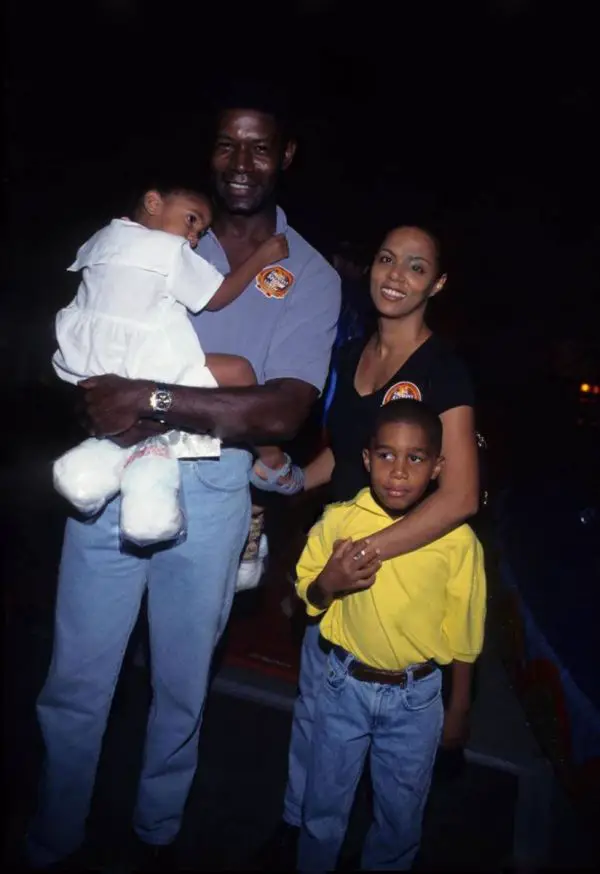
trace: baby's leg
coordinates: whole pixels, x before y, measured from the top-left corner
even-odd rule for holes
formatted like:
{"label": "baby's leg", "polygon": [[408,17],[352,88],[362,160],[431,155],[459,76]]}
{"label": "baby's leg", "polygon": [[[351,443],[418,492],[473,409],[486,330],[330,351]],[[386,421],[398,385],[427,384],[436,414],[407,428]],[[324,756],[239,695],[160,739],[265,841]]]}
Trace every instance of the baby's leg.
{"label": "baby's leg", "polygon": [[184,521],[179,499],[180,483],[179,463],[166,443],[159,440],[153,440],[139,445],[124,470],[121,482],[121,533],[125,540],[142,547],[174,539],[183,531]]}
{"label": "baby's leg", "polygon": [[[246,387],[256,385],[257,381],[254,371],[248,360],[239,356],[214,353],[206,355],[206,364],[220,387]],[[262,446],[257,448],[258,455],[262,462],[270,469],[277,469],[285,465],[286,461],[285,455],[279,447],[273,446]]]}
{"label": "baby's leg", "polygon": [[108,501],[119,492],[122,472],[127,459],[131,453],[131,449],[122,449],[108,439],[89,438],[54,461],[53,470],[53,479],[56,490],[69,501],[82,513],[89,515],[98,513]]}
{"label": "baby's leg", "polygon": [[220,387],[246,387],[256,385],[257,381],[256,375],[249,361],[240,356],[216,353],[210,353],[206,355],[206,365],[211,372]]}

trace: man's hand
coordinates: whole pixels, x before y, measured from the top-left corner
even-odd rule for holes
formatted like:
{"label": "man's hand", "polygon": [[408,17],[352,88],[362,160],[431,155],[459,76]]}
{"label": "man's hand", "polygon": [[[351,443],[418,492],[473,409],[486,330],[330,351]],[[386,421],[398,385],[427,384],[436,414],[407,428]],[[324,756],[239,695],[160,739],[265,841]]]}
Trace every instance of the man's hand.
{"label": "man's hand", "polygon": [[89,433],[96,437],[110,437],[122,434],[135,427],[146,410],[153,383],[140,380],[129,380],[112,374],[86,379],[78,384],[84,390],[83,403],[84,424]]}
{"label": "man's hand", "polygon": [[468,739],[469,731],[469,710],[464,708],[457,707],[450,704],[449,708],[445,711],[442,737],[441,744],[444,749],[452,749],[464,747]]}
{"label": "man's hand", "polygon": [[113,435],[109,439],[122,448],[128,448],[149,438],[158,435],[166,433],[171,429],[168,425],[164,425],[160,422],[148,419],[138,421],[133,427],[118,435]]}

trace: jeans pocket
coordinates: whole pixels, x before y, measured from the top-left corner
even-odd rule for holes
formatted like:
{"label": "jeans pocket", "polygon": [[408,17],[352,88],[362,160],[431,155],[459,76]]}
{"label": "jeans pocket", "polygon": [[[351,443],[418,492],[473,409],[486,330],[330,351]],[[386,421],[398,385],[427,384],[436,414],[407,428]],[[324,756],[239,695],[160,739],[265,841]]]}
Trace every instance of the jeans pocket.
{"label": "jeans pocket", "polygon": [[342,690],[346,683],[348,675],[347,670],[335,653],[331,652],[328,657],[325,672],[325,688],[330,692],[337,694]]}
{"label": "jeans pocket", "polygon": [[429,675],[422,679],[412,683],[406,691],[406,708],[411,711],[417,711],[426,709],[438,701],[441,696],[441,671],[436,669]]}
{"label": "jeans pocket", "polygon": [[242,489],[247,489],[249,485],[249,475],[251,464],[251,458],[250,453],[244,450],[230,450],[223,450],[220,459],[182,462],[184,475],[189,465],[193,470],[194,475],[209,489],[217,491],[233,492]]}

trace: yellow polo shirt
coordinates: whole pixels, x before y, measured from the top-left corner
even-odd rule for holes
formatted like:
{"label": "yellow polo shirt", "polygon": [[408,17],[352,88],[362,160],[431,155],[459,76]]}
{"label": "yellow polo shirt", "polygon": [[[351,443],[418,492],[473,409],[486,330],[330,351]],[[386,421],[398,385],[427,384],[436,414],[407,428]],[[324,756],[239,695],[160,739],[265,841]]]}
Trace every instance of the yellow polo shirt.
{"label": "yellow polo shirt", "polygon": [[[443,665],[455,660],[474,662],[482,649],[486,606],[486,586],[482,546],[469,525],[463,525],[443,537],[415,551],[384,562],[372,587],[334,600],[321,620],[321,633],[328,640],[341,646],[362,662],[380,669],[397,670],[432,659]],[[395,521],[373,500],[369,489],[364,489],[351,501],[329,506],[311,531],[297,567],[297,593],[306,602],[308,615],[317,616],[322,612],[307,601],[307,588],[320,574],[332,553],[335,540],[350,538],[356,541],[386,527]]]}

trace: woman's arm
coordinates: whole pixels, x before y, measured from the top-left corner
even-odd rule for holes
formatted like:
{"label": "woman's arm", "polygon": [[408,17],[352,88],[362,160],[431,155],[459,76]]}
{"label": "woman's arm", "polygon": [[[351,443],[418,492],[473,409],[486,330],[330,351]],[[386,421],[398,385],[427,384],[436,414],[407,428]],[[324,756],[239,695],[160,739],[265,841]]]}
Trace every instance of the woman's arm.
{"label": "woman's arm", "polygon": [[473,408],[464,406],[445,411],[440,417],[443,425],[443,441],[442,452],[445,462],[436,491],[404,518],[369,538],[369,543],[379,550],[381,560],[386,560],[417,549],[437,539],[462,523],[477,512],[479,499],[478,459]]}
{"label": "woman's arm", "polygon": [[311,490],[328,483],[331,479],[335,465],[335,460],[332,451],[328,446],[317,455],[317,457],[304,468],[304,476],[305,478],[304,491]]}

